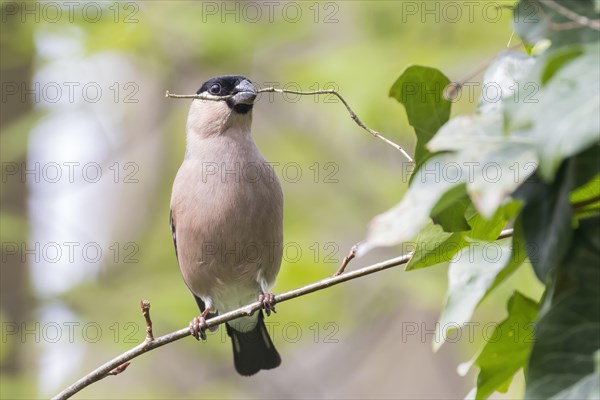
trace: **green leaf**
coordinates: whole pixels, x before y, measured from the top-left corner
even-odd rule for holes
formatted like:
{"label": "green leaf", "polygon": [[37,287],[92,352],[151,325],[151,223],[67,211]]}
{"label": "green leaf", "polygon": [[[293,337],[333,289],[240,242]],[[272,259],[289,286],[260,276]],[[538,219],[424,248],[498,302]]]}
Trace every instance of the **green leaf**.
{"label": "green leaf", "polygon": [[511,254],[511,259],[508,265],[501,270],[496,276],[492,285],[488,290],[484,298],[489,294],[524,263],[527,257],[527,246],[520,220],[517,220],[513,230]]}
{"label": "green leaf", "polygon": [[[492,218],[498,207],[507,201],[508,196],[535,171],[538,162],[533,144],[519,134],[505,135],[504,116],[499,107],[481,107],[479,114],[454,118],[440,127],[447,118],[447,113],[440,114],[432,111],[436,103],[419,101],[413,94],[409,99],[406,84],[410,86],[425,79],[432,79],[432,84],[416,86],[429,89],[445,80],[439,71],[421,67],[410,67],[395,83],[389,94],[405,103],[411,124],[419,128],[422,117],[436,128],[428,131],[433,134],[439,127],[437,134],[426,144],[427,149],[434,154],[429,153],[417,160],[418,167],[411,177],[409,189],[400,203],[388,211],[377,216],[371,222],[366,239],[359,246],[357,252],[359,256],[378,246],[389,246],[412,239],[429,220],[430,215],[447,229],[453,231],[467,228],[456,209],[446,209],[446,205],[456,202],[455,194],[461,191],[455,187],[465,185],[470,199],[483,217]],[[524,76],[531,67],[531,59],[510,53],[503,54],[490,69],[486,79],[496,79],[508,90],[515,81],[511,74]],[[458,191],[446,195],[451,190]]]}
{"label": "green leaf", "polygon": [[424,228],[415,240],[416,246],[413,255],[404,270],[409,271],[419,269],[450,261],[455,254],[468,244],[465,239],[463,233],[448,233],[444,231],[437,225],[430,224]]}
{"label": "green leaf", "polygon": [[600,145],[593,145],[592,147],[574,157],[573,162],[574,162],[575,180],[574,188],[579,188],[585,185],[589,185],[591,179],[595,176],[600,173]]}
{"label": "green leaf", "polygon": [[[514,9],[513,30],[526,42],[532,44],[546,38],[551,40],[553,46],[561,46],[566,44],[595,41],[598,37],[598,33],[594,29],[584,26],[580,27],[573,23],[572,19],[562,13],[556,7],[550,7],[542,2],[535,0],[521,0]],[[591,20],[598,19],[598,12],[593,1],[588,0],[551,0],[554,4],[572,13],[589,18]]]}
{"label": "green leaf", "polygon": [[471,228],[465,217],[465,213],[471,202],[466,193],[465,185],[460,185],[451,189],[445,193],[432,210],[430,215],[434,223],[440,225],[447,232],[458,232],[470,230]]}
{"label": "green leaf", "polygon": [[469,238],[477,240],[495,240],[506,225],[506,220],[501,213],[497,213],[492,218],[486,219],[477,213],[471,218],[469,220],[472,230],[467,234]]}
{"label": "green leaf", "polygon": [[425,161],[421,167],[414,172],[412,182],[401,202],[386,212],[375,217],[371,222],[366,240],[359,245],[358,255],[362,255],[376,246],[389,246],[412,239],[429,220],[430,213],[448,191],[458,186],[466,184],[467,192],[478,211],[483,217],[491,218],[499,206],[505,202],[510,194],[526,180],[535,170],[535,154],[532,148],[515,136],[507,136],[503,134],[501,112],[487,114],[454,118],[441,128],[437,135],[427,145],[432,151],[441,152]]}
{"label": "green leaf", "polygon": [[543,86],[555,75],[555,73],[559,70],[566,64],[583,53],[583,50],[581,46],[567,46],[557,50],[549,55],[545,63],[542,57],[541,67],[542,69],[540,81]]}
{"label": "green leaf", "polygon": [[587,384],[588,376],[595,373],[597,380],[598,374],[594,372],[597,361],[594,357],[600,347],[600,267],[600,217],[582,221],[574,236],[571,246],[568,251],[569,257],[561,264],[555,277],[555,287],[559,288],[550,299],[551,303],[538,322],[536,328],[536,340],[531,353],[527,376],[526,398],[531,399],[558,397],[561,392],[572,393],[581,390],[587,391],[579,398],[594,398],[595,385]]}
{"label": "green leaf", "polygon": [[562,67],[554,72],[551,79],[542,85],[545,70],[556,67],[556,59],[563,61],[565,49],[549,53],[539,61],[540,65],[535,69],[522,86],[517,102],[505,102],[506,119],[511,136],[515,135],[534,147],[538,156],[540,176],[547,182],[551,182],[556,171],[564,159],[576,155],[599,141],[600,125],[600,79],[598,75],[600,68],[599,43],[585,46],[575,46],[572,50],[581,50],[583,54],[565,63],[558,63]]}
{"label": "green leaf", "polygon": [[[435,352],[444,342],[449,330],[458,328],[470,319],[475,309],[491,288],[497,286],[498,282],[497,277],[506,269],[513,271],[523,262],[525,255],[523,251],[513,251],[511,244],[512,240],[508,238],[493,242],[481,241],[471,242],[470,245],[461,249],[451,262],[448,272],[449,285],[444,307],[437,328],[436,339],[433,344]],[[504,274],[505,279],[509,274]]]}
{"label": "green leaf", "polygon": [[594,216],[600,214],[600,146],[595,145],[591,148],[576,156],[573,160],[575,172],[575,190],[570,193],[570,201],[573,208],[574,216],[576,221]]}
{"label": "green leaf", "polygon": [[[491,220],[485,219],[470,205],[463,213],[463,219],[466,215],[469,220],[469,231],[449,233],[433,224],[426,225],[416,238],[415,249],[414,253],[406,268],[407,271],[423,268],[451,261],[458,251],[469,244],[468,239],[473,239],[489,241],[494,241],[505,226],[507,221],[515,217],[520,209],[520,202],[512,201],[501,207]],[[519,249],[522,253],[518,264],[514,266],[515,270],[525,258],[525,248],[524,243]],[[443,199],[454,189],[447,193],[434,209],[443,203]],[[507,273],[512,273],[514,269]]]}
{"label": "green leaf", "polygon": [[570,200],[572,203],[576,203],[589,200],[592,200],[600,196],[600,174],[596,174],[593,178],[589,180],[586,184],[573,191],[570,195]]}
{"label": "green leaf", "polygon": [[439,171],[446,165],[455,160],[455,156],[449,153],[437,155],[427,160],[419,170],[415,172],[415,176],[407,192],[400,203],[384,213],[377,216],[371,221],[366,239],[358,246],[357,255],[361,256],[371,249],[378,246],[388,246],[407,241],[415,237],[430,219],[430,212],[446,192],[460,184],[460,180],[446,179]]}
{"label": "green leaf", "polygon": [[502,206],[501,206],[491,218],[485,218],[478,213],[475,207],[471,206],[467,209],[465,215],[471,228],[467,235],[469,238],[479,240],[486,240],[490,241],[495,240],[506,226],[507,222],[516,216],[521,207],[520,202],[512,201]]}
{"label": "green leaf", "polygon": [[480,368],[477,380],[477,386],[476,399],[485,399],[495,391],[505,392],[513,376],[518,370],[526,365],[534,339],[534,321],[538,311],[539,304],[516,291],[508,302],[508,317],[497,326],[490,337],[490,341],[486,344],[474,363]]}
{"label": "green leaf", "polygon": [[443,73],[436,69],[422,66],[411,66],[404,71],[391,87],[389,95],[404,105],[410,125],[414,127],[417,137],[417,143],[415,151],[415,161],[418,163],[428,155],[425,145],[449,118],[450,114],[451,102],[444,97],[444,89],[451,82]]}
{"label": "green leaf", "polygon": [[520,82],[524,80],[534,65],[535,59],[522,53],[511,50],[505,50],[500,53],[486,70],[484,74],[482,87],[483,89],[478,104],[477,109],[479,113],[487,113],[492,111],[501,109],[503,104],[502,99],[509,99],[514,97]]}
{"label": "green leaf", "polygon": [[596,400],[600,398],[600,372],[597,368],[595,371],[589,374],[571,386],[550,398],[552,400],[581,400],[583,399]]}
{"label": "green leaf", "polygon": [[464,212],[471,203],[469,199],[465,195],[465,199],[461,200],[453,207],[451,207],[435,215],[432,215],[432,219],[435,224],[439,225],[447,232],[462,232],[470,230],[470,226],[464,216]]}
{"label": "green leaf", "polygon": [[577,221],[581,220],[581,219],[599,215],[600,213],[600,174],[598,174],[590,180],[587,184],[572,192],[570,196],[570,201],[573,208],[574,216]]}
{"label": "green leaf", "polygon": [[574,183],[573,161],[568,159],[558,172],[555,182],[550,185],[539,181],[526,183],[516,196],[525,199],[525,205],[520,217],[524,228],[524,234],[529,252],[529,256],[537,276],[542,283],[546,283],[548,275],[555,267],[561,263],[569,248],[572,234],[571,222],[572,218],[572,210],[569,200],[569,195]]}
{"label": "green leaf", "polygon": [[[455,158],[448,161],[447,165],[440,166],[441,176],[448,175],[443,173],[458,168],[463,179],[467,186],[467,191],[478,211],[485,217],[491,217],[497,209],[514,190],[534,172],[537,161],[533,147],[516,135],[512,136],[504,135],[502,114],[496,110],[491,113],[471,116],[461,116],[454,118],[441,128],[437,135],[428,144],[428,148],[432,151],[455,151]],[[426,174],[429,170],[424,170],[421,174]]]}

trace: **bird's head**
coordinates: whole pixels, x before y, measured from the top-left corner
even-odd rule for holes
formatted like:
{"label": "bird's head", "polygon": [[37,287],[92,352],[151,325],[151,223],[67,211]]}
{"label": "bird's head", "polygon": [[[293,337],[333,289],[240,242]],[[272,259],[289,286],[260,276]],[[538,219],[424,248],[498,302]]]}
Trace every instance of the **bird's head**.
{"label": "bird's head", "polygon": [[238,75],[226,75],[213,78],[204,83],[196,93],[217,96],[233,96],[223,101],[217,101],[194,99],[190,108],[187,125],[188,133],[192,132],[203,137],[219,135],[230,129],[247,133],[250,131],[252,107],[257,96],[257,90],[249,79]]}

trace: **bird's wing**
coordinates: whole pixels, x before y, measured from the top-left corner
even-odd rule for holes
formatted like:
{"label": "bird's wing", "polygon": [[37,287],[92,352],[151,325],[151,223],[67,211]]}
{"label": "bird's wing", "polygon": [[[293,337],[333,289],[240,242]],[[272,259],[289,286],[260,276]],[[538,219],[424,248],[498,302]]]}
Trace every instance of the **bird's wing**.
{"label": "bird's wing", "polygon": [[172,236],[172,238],[175,250],[177,260],[179,261],[178,258],[177,242],[176,237],[176,233],[175,220],[173,210],[171,207],[170,212],[170,225]]}
{"label": "bird's wing", "polygon": [[[174,245],[176,257],[179,263],[178,252],[176,234],[175,217],[172,207],[170,213],[170,225],[172,236],[173,243]],[[186,281],[186,285],[192,294],[201,312],[205,310],[206,307],[204,301],[199,297],[194,294],[189,286]],[[211,318],[219,314],[217,313],[209,313],[207,317]],[[214,328],[210,328],[211,331],[215,331],[217,327],[212,327]]]}

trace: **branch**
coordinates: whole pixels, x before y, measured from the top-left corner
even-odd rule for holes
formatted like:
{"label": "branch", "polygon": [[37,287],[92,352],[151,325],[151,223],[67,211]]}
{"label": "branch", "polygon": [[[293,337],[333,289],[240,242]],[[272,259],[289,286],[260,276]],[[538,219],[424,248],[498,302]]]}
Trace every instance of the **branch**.
{"label": "branch", "polygon": [[[576,13],[566,8],[552,0],[531,0],[533,4],[538,6],[534,11],[539,13],[540,17],[545,21],[549,29],[556,31],[571,30],[586,27],[596,30],[600,30],[600,20],[592,20],[587,17]],[[570,22],[554,22],[547,14],[541,5],[542,4],[570,20]]]}
{"label": "branch", "polygon": [[[157,338],[148,339],[148,335],[144,342],[128,351],[111,360],[80,379],[55,396],[52,400],[63,400],[69,398],[86,387],[110,375],[115,375],[123,371],[129,365],[129,361],[149,351],[191,335],[190,329],[187,327]],[[413,252],[355,270],[331,277],[322,280],[275,296],[275,302],[280,303],[318,291],[358,278],[408,263]],[[248,305],[227,313],[206,320],[206,329],[220,325],[240,317],[251,315],[262,308],[263,304],[257,301]],[[498,240],[512,236],[514,229],[506,229],[499,235]],[[147,326],[151,327],[151,321],[148,326],[149,314],[147,318]],[[144,301],[141,307],[144,313]]]}
{"label": "branch", "polygon": [[[337,91],[332,89],[326,90],[317,90],[308,92],[283,89],[279,89],[272,87],[258,89],[258,93],[269,92],[294,94],[301,95],[315,95],[326,94],[335,95],[344,105],[355,123],[374,137],[378,138],[401,152],[410,162],[414,162],[411,156],[399,145],[381,135],[380,133],[368,127],[362,122],[343,97]],[[232,97],[232,95],[226,96],[213,96],[205,94],[181,95],[172,94],[167,89],[165,96],[171,98],[186,98],[215,101],[223,101]]]}
{"label": "branch", "polygon": [[600,19],[593,20],[589,18],[574,12],[565,7],[553,0],[538,0],[543,4],[557,12],[573,22],[573,24],[565,23],[557,23],[550,21],[556,30],[560,30],[573,29],[580,27],[587,27],[595,30],[600,31]]}
{"label": "branch", "polygon": [[[456,82],[452,82],[446,87],[445,92],[445,99],[452,100],[462,89],[465,84],[466,83],[480,74],[487,68],[488,68],[493,61],[497,59],[498,55],[496,54],[489,57],[479,64],[479,65]],[[507,48],[513,50],[523,46],[523,41],[511,46],[507,46]],[[512,34],[511,37],[512,40]]]}
{"label": "branch", "polygon": [[356,257],[356,253],[361,242],[354,244],[346,257],[343,259],[342,263],[338,269],[335,273],[334,276],[336,276],[340,275],[345,272],[345,270],[348,264]]}
{"label": "branch", "polygon": [[146,342],[150,342],[154,340],[154,338],[152,328],[152,322],[150,316],[149,309],[150,311],[150,302],[147,300],[142,300],[140,304],[143,316],[144,316],[146,324]]}
{"label": "branch", "polygon": [[203,100],[214,101],[224,101],[228,99],[233,97],[233,95],[221,96],[216,96],[208,94],[201,94],[185,95],[181,95],[173,94],[171,93],[167,90],[165,94],[165,97],[169,98],[186,99],[186,98]]}

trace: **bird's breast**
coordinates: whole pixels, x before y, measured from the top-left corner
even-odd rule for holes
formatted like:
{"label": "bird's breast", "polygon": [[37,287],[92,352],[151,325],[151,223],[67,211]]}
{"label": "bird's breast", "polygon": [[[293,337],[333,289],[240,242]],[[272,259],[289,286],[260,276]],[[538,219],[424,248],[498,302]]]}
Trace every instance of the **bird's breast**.
{"label": "bird's breast", "polygon": [[269,163],[267,163],[253,143],[229,141],[223,141],[217,146],[207,145],[201,155],[188,156],[178,172],[173,189],[172,207],[176,216],[176,233],[180,267],[187,285],[198,296],[216,296],[220,293],[243,291],[257,293],[259,275],[273,283],[281,262],[283,241],[282,235],[283,197],[278,179]]}

